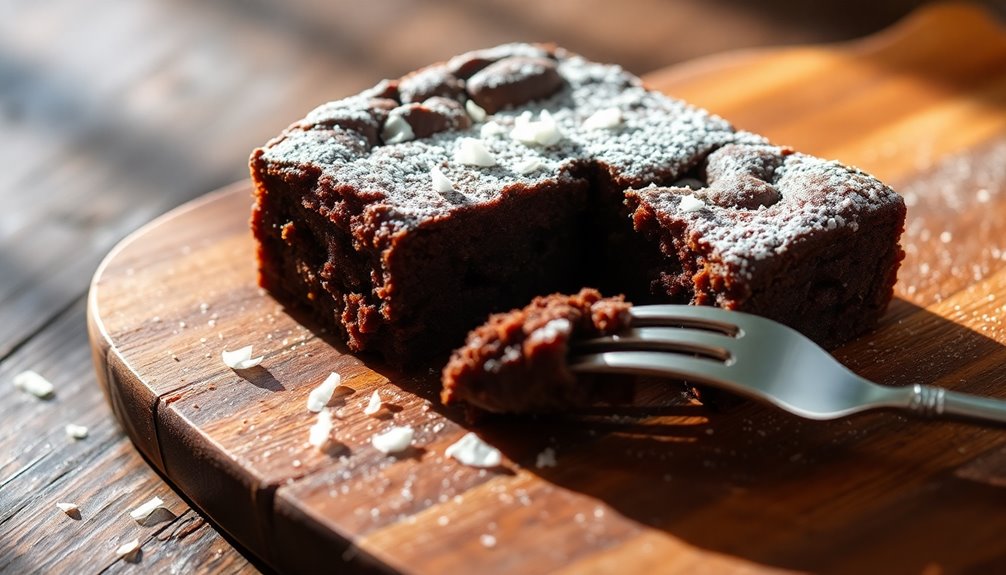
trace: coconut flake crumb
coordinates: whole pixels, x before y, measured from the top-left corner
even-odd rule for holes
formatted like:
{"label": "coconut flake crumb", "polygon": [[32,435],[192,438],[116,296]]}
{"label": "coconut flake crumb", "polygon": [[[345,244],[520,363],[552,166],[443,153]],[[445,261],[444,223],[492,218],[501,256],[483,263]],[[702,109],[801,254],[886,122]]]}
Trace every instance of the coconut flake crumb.
{"label": "coconut flake crumb", "polygon": [[176,517],[171,511],[164,507],[163,502],[159,497],[155,497],[130,512],[130,516],[139,524],[145,526],[150,526],[165,521],[171,520]]}
{"label": "coconut flake crumb", "polygon": [[264,356],[252,358],[252,352],[253,346],[249,345],[233,351],[222,351],[221,355],[223,363],[228,367],[235,370],[240,370],[249,369],[258,366],[262,361]]}
{"label": "coconut flake crumb", "polygon": [[488,167],[495,166],[497,162],[481,140],[473,138],[462,138],[459,143],[455,156],[455,160],[462,164],[470,166]]}
{"label": "coconut flake crumb", "polygon": [[317,413],[322,411],[330,402],[335,390],[341,383],[341,375],[333,371],[324,381],[324,382],[310,392],[307,401],[307,410]]}
{"label": "coconut flake crumb", "polygon": [[391,454],[398,453],[406,449],[410,446],[414,436],[414,429],[410,426],[396,426],[382,433],[376,434],[372,437],[371,442],[374,447],[379,451],[385,454]]}
{"label": "coconut flake crumb", "polygon": [[485,120],[488,114],[485,109],[476,104],[474,101],[469,99],[465,104],[465,109],[472,120],[476,122],[481,122]]}
{"label": "coconut flake crumb", "polygon": [[679,211],[686,213],[694,212],[700,210],[705,207],[705,203],[693,194],[682,195],[679,204]]}
{"label": "coconut flake crumb", "polygon": [[402,117],[398,115],[391,115],[384,124],[381,135],[382,139],[385,144],[395,144],[410,141],[415,139],[415,135],[409,123]]}
{"label": "coconut flake crumb", "polygon": [[31,370],[26,370],[14,376],[13,381],[15,387],[26,393],[28,393],[42,399],[48,399],[52,397],[54,393],[54,387],[52,383],[36,372]]}
{"label": "coconut flake crumb", "polygon": [[67,424],[65,427],[65,431],[67,436],[75,440],[85,439],[88,435],[89,431],[88,427],[82,425],[72,424]]}
{"label": "coconut flake crumb", "polygon": [[464,465],[473,467],[488,468],[499,466],[502,462],[502,456],[499,450],[483,441],[475,432],[469,432],[455,443],[446,448],[445,455],[454,459]]}
{"label": "coconut flake crumb", "polygon": [[584,128],[589,130],[606,129],[612,129],[618,127],[622,122],[622,114],[620,109],[616,108],[604,108],[596,112],[586,119],[583,124]]}
{"label": "coconut flake crumb", "polygon": [[544,168],[545,164],[538,158],[529,158],[517,164],[514,168],[516,172],[522,175],[529,175]]}
{"label": "coconut flake crumb", "polygon": [[561,141],[563,135],[558,125],[548,110],[541,110],[538,120],[532,120],[532,114],[528,111],[517,117],[515,121],[515,126],[510,133],[512,139],[526,145],[552,146]]}
{"label": "coconut flake crumb", "polygon": [[57,502],[56,505],[61,511],[71,518],[79,520],[81,516],[79,508],[76,504],[68,502]]}
{"label": "coconut flake crumb", "polygon": [[439,193],[448,193],[454,191],[454,188],[452,183],[443,173],[438,167],[434,166],[430,171],[433,187],[434,190]]}
{"label": "coconut flake crumb", "polygon": [[375,415],[381,411],[383,407],[383,403],[378,390],[375,390],[372,394],[367,405],[364,409],[364,414],[370,416]]}
{"label": "coconut flake crumb", "polygon": [[490,139],[502,135],[507,134],[507,129],[496,121],[489,121],[480,128],[480,137],[484,139]]}
{"label": "coconut flake crumb", "polygon": [[133,540],[119,546],[115,552],[118,557],[131,562],[137,559],[139,553],[140,547],[138,539],[133,539]]}
{"label": "coconut flake crumb", "polygon": [[557,464],[556,454],[554,449],[549,446],[537,455],[535,466],[540,469],[548,467],[555,467]]}
{"label": "coconut flake crumb", "polygon": [[495,547],[497,543],[497,539],[494,535],[490,534],[482,534],[479,539],[480,543],[483,547],[490,548],[490,549]]}
{"label": "coconut flake crumb", "polygon": [[321,410],[318,414],[317,422],[309,429],[309,444],[319,449],[324,449],[328,444],[331,438],[331,433],[334,426],[330,410]]}

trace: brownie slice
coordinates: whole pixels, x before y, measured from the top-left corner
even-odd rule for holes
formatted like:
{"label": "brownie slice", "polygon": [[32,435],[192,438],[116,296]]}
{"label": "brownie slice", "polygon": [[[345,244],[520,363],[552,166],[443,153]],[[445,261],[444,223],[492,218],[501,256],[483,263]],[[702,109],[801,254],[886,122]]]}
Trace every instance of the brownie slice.
{"label": "brownie slice", "polygon": [[541,293],[572,292],[587,284],[627,295],[638,303],[661,301],[716,305],[758,313],[789,324],[827,345],[847,339],[870,327],[889,301],[901,253],[898,241],[904,222],[904,202],[889,187],[855,170],[771,146],[760,136],[738,131],[719,117],[651,90],[617,66],[594,63],[554,46],[512,44],[465,54],[313,110],[251,156],[255,201],[251,225],[258,243],[259,282],[286,305],[308,309],[319,325],[334,330],[353,351],[378,351],[392,363],[403,364],[449,350],[490,313],[519,307]]}
{"label": "brownie slice", "polygon": [[555,294],[535,298],[527,307],[491,316],[487,322],[469,333],[465,345],[454,352],[442,373],[443,390],[440,398],[446,404],[463,404],[485,411],[499,413],[516,413],[547,410],[588,403],[600,396],[589,379],[575,380],[567,365],[567,355],[571,341],[613,334],[628,327],[630,305],[620,297],[602,298],[597,290],[586,288],[574,295]]}
{"label": "brownie slice", "polygon": [[779,147],[727,145],[708,155],[691,186],[651,187],[626,192],[635,228],[665,256],[657,268],[650,270],[650,292],[670,302],[710,305],[762,315],[793,327],[827,347],[846,341],[875,324],[892,297],[897,268],[904,254],[897,241],[903,229],[906,209],[901,198],[888,187],[858,170]]}

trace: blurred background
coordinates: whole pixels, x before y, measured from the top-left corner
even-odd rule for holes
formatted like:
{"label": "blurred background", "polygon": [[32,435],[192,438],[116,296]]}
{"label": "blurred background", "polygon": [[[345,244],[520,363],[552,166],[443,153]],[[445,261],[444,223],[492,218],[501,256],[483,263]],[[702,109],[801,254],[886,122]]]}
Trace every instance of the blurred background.
{"label": "blurred background", "polygon": [[[0,0],[0,333],[0,382],[22,369],[43,367],[48,378],[80,387],[79,410],[95,410],[106,440],[87,448],[125,454],[129,489],[150,489],[161,481],[134,453],[111,419],[92,376],[83,319],[87,285],[99,262],[122,236],[176,205],[247,176],[248,153],[315,106],[463,51],[516,40],[553,41],[595,60],[618,63],[638,75],[702,56],[738,49],[849,40],[883,29],[924,3],[911,0],[855,0],[820,2],[717,0],[658,1],[564,0],[543,1],[379,0],[172,0]],[[52,412],[28,403],[0,409],[0,526],[28,504],[22,498],[66,475],[64,460],[44,439],[45,433],[19,434],[27,425],[42,426]],[[226,553],[241,569],[252,569],[209,527],[187,541],[204,543],[206,553]],[[980,3],[1001,18],[1006,17],[1006,0],[986,0]]]}

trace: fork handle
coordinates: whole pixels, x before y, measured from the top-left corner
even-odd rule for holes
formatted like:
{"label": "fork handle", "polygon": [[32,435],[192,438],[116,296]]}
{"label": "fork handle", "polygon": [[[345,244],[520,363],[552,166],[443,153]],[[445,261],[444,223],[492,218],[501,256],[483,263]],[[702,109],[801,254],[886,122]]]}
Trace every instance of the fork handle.
{"label": "fork handle", "polygon": [[946,390],[940,387],[916,384],[911,389],[911,394],[907,405],[907,409],[917,414],[929,417],[954,416],[989,422],[994,422],[1006,424],[1006,401]]}

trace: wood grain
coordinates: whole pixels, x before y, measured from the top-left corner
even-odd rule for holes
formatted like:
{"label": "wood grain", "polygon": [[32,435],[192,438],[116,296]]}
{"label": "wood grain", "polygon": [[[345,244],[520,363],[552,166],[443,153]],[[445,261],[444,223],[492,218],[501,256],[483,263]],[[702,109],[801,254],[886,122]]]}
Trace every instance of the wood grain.
{"label": "wood grain", "polygon": [[[466,431],[458,414],[432,404],[436,375],[395,373],[343,349],[255,288],[251,241],[245,228],[249,189],[238,186],[199,201],[144,228],[109,256],[93,283],[88,311],[111,403],[140,449],[199,507],[268,563],[291,572],[318,571],[346,562],[357,568],[413,573],[546,571],[765,572],[790,569],[840,572],[997,571],[1006,566],[1002,485],[1005,437],[1002,431],[874,414],[831,423],[810,423],[748,403],[717,412],[683,402],[674,388],[650,390],[635,412],[492,422],[478,431],[507,455],[502,469],[479,472],[443,458],[443,448]],[[774,139],[864,166],[904,190],[911,204],[905,241],[908,254],[893,307],[878,331],[837,351],[837,355],[864,375],[886,384],[932,383],[970,392],[1004,396],[1006,269],[1006,178],[1001,169],[1006,140],[1006,34],[965,7],[937,7],[872,41],[819,49],[797,49],[749,55],[734,85],[735,62],[721,60],[649,78],[652,86],[690,98]],[[319,454],[305,445],[312,416],[303,408],[306,395],[330,371],[339,371],[353,392],[341,397],[336,448]],[[382,456],[368,445],[370,435],[393,422],[416,426],[418,449],[402,458]],[[218,352],[248,344],[266,356],[263,367],[237,375],[221,365]],[[361,413],[362,400],[380,387],[396,409],[391,418],[371,419]],[[558,452],[559,466],[538,470],[534,456],[549,445]]]}

